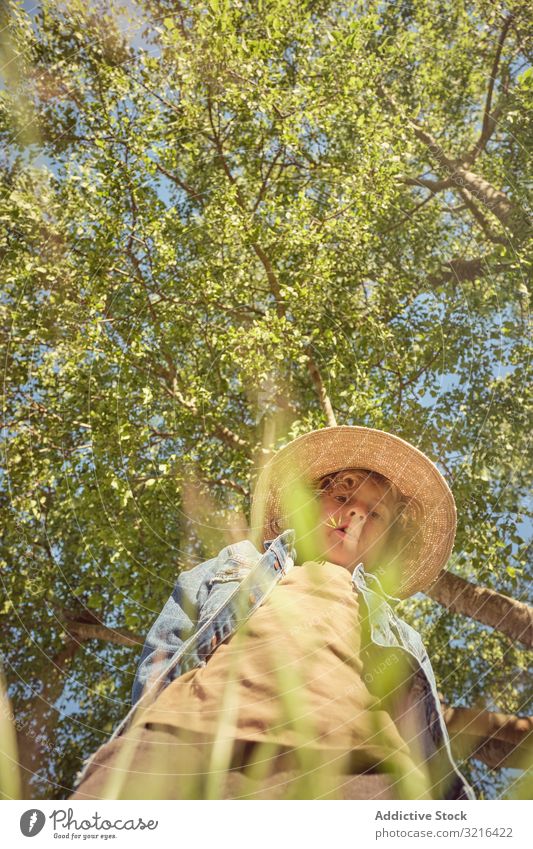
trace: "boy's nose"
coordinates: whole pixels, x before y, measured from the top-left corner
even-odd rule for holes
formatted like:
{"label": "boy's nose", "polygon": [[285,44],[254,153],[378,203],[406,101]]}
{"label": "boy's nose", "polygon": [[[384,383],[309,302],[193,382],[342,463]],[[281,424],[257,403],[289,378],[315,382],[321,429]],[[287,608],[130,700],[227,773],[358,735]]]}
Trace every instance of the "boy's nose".
{"label": "boy's nose", "polygon": [[361,502],[356,502],[349,505],[348,510],[348,514],[350,518],[356,515],[360,516],[362,518],[366,518],[367,512],[366,508]]}
{"label": "boy's nose", "polygon": [[347,518],[350,522],[355,519],[363,522],[366,518],[366,513],[363,507],[357,505],[353,505],[348,509],[347,514]]}

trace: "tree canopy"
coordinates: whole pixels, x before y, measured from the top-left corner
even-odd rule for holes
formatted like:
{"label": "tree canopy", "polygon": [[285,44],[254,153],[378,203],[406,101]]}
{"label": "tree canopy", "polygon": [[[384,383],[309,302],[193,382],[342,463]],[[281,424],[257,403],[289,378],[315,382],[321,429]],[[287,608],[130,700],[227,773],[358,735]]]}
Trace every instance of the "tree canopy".
{"label": "tree canopy", "polygon": [[[527,647],[531,647],[531,561],[527,550],[530,429],[528,170],[533,76],[527,5],[519,0],[351,0],[140,0],[134,3],[43,0],[33,14],[9,0],[2,13],[4,83],[0,91],[0,201],[1,325],[4,344],[0,577],[3,662],[28,792],[39,798],[65,798],[82,760],[103,742],[127,710],[141,642],[179,575],[246,533],[250,493],[262,462],[277,448],[305,431],[334,423],[363,425],[391,431],[415,444],[435,461],[452,487],[458,508],[458,535],[449,568],[462,590],[420,595],[403,602],[400,613],[415,623],[428,647],[445,705],[517,718],[532,713]],[[504,768],[526,764],[484,728],[457,738],[462,768],[481,798],[517,793],[517,775]]]}

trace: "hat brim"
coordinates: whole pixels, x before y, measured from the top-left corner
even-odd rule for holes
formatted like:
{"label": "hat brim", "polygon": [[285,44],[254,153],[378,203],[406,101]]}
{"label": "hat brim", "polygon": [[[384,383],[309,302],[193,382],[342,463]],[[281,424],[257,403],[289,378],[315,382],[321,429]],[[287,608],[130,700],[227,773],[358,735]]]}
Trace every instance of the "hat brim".
{"label": "hat brim", "polygon": [[272,521],[284,522],[282,505],[284,493],[292,484],[295,469],[308,482],[345,468],[362,468],[378,472],[396,484],[405,496],[415,498],[423,510],[420,524],[421,544],[415,563],[406,564],[400,586],[395,594],[399,597],[406,597],[429,587],[446,565],[452,550],[456,532],[457,516],[453,495],[443,476],[432,461],[415,446],[395,435],[376,429],[357,426],[337,426],[324,428],[301,435],[276,452],[262,469],[255,486],[251,508],[251,531],[265,539],[272,536]]}

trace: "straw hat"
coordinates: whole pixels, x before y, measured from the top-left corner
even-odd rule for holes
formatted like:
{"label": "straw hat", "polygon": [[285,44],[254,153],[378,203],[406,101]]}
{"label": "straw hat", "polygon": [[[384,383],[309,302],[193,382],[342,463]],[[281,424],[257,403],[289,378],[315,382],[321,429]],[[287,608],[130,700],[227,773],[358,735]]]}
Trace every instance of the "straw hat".
{"label": "straw hat", "polygon": [[251,508],[251,529],[264,540],[279,535],[273,532],[273,522],[277,521],[284,528],[290,527],[290,516],[284,521],[282,505],[282,493],[287,494],[294,482],[295,470],[308,484],[327,474],[347,468],[362,468],[380,473],[396,484],[404,496],[414,497],[423,510],[420,527],[421,545],[415,562],[404,562],[401,583],[395,596],[403,598],[429,587],[446,564],[452,550],[456,531],[456,510],[453,495],[444,478],[432,461],[418,449],[399,437],[377,429],[355,426],[335,426],[312,431],[298,437],[276,452],[261,470],[254,491]]}

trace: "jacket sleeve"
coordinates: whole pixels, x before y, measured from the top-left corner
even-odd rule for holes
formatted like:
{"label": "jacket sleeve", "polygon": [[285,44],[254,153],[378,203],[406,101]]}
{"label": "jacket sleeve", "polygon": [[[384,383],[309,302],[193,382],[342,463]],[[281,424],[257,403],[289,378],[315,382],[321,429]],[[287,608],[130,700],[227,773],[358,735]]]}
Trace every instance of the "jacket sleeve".
{"label": "jacket sleeve", "polygon": [[[142,695],[145,688],[158,678],[167,664],[184,643],[193,633],[198,622],[199,611],[207,590],[207,582],[220,563],[220,555],[202,563],[190,570],[182,572],[177,579],[173,591],[147,636],[139,661],[132,689],[132,704],[135,705]],[[180,670],[175,668],[164,679],[164,685],[170,683]]]}

